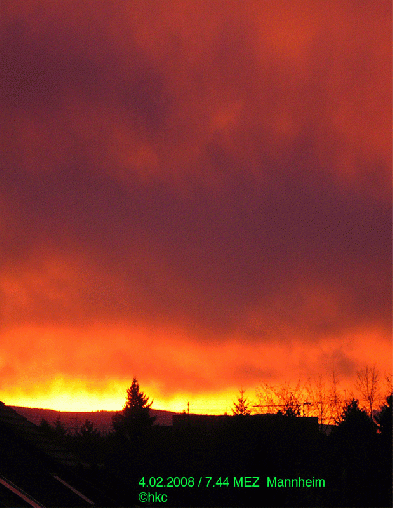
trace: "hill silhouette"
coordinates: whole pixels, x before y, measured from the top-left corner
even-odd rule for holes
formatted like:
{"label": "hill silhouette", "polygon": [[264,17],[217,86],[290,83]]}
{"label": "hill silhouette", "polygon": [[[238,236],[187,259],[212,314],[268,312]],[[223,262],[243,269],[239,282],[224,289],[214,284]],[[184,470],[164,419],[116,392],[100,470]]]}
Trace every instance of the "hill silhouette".
{"label": "hill silhouette", "polygon": [[[66,429],[72,432],[81,426],[87,419],[93,423],[95,428],[105,435],[112,430],[112,417],[118,412],[114,411],[74,412],[67,412],[48,409],[36,408],[31,408],[15,406],[9,406],[34,424],[39,425],[44,418],[50,425],[54,425],[58,417]],[[173,421],[173,415],[179,414],[177,413],[164,410],[150,409],[150,415],[156,417],[155,425],[167,426],[171,426]]]}

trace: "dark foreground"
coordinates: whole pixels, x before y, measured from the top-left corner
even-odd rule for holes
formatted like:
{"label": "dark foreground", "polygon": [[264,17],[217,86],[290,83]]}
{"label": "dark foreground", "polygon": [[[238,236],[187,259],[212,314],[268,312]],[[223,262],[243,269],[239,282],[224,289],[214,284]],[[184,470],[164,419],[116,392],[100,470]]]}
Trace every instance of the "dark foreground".
{"label": "dark foreground", "polygon": [[[320,432],[314,419],[287,417],[280,415],[260,417],[224,417],[214,422],[196,422],[185,415],[172,427],[154,426],[146,430],[139,429],[136,435],[113,433],[103,437],[87,426],[84,433],[73,436],[43,427],[36,427],[2,405],[0,419],[0,506],[40,506],[49,507],[94,506],[116,507],[155,506],[273,506],[334,506],[392,506],[391,445],[391,429],[381,427],[379,432],[370,422],[360,419],[338,427],[328,437]],[[11,489],[9,485],[26,494],[25,498]]]}

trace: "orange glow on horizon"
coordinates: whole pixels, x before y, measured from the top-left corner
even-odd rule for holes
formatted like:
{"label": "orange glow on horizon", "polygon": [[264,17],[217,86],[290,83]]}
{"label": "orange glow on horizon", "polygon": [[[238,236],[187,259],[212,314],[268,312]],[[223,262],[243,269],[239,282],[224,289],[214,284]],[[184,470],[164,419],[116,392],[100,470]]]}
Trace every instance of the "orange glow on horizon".
{"label": "orange glow on horizon", "polygon": [[[43,387],[36,386],[33,392],[20,389],[15,389],[7,391],[0,391],[0,400],[6,404],[12,406],[48,409],[65,412],[121,411],[124,407],[128,385],[123,382],[110,382],[100,393],[87,390],[85,381],[67,380],[58,376],[49,386]],[[165,397],[155,388],[148,385],[139,387],[149,398],[149,402],[153,401],[152,409],[181,413],[188,410],[187,403],[189,403],[189,412],[195,414],[206,414],[217,415],[226,413],[230,415],[239,396],[239,388],[234,387],[217,393],[197,394],[178,393],[171,397]],[[366,401],[361,400],[353,382],[342,382],[338,381],[337,389],[345,401],[358,398],[361,407],[367,407]],[[269,412],[267,408],[261,409],[253,407],[259,403],[256,390],[262,387],[262,383],[256,386],[247,388],[244,395],[252,412]],[[271,386],[294,389],[300,380],[302,399],[306,401],[308,397],[305,387],[308,380],[303,378],[295,381],[284,380],[280,383],[266,383]],[[379,370],[381,398],[379,402],[384,404],[384,398],[388,392],[386,376],[391,376],[391,372]],[[322,381],[327,392],[332,388],[331,378],[323,377]],[[311,383],[315,383],[316,379],[310,379]]]}
{"label": "orange glow on horizon", "polygon": [[[49,388],[41,391],[37,388],[33,394],[28,394],[22,390],[11,390],[7,393],[0,392],[0,400],[8,405],[15,406],[48,409],[65,412],[90,412],[103,410],[108,411],[120,411],[124,406],[127,386],[122,383],[110,383],[107,390],[100,394],[89,392],[82,382],[68,382],[58,377]],[[226,412],[231,415],[231,408],[237,396],[237,390],[228,390],[218,394],[203,395],[179,394],[171,398],[165,398],[159,395],[155,396],[154,390],[140,386],[141,390],[149,397],[149,402],[153,401],[152,409],[166,410],[173,412],[179,412],[187,411],[187,403],[189,402],[190,413],[205,414],[222,414]]]}
{"label": "orange glow on horizon", "polygon": [[[11,371],[8,383],[4,382],[0,394],[0,400],[9,405],[46,408],[61,411],[119,411],[124,407],[127,389],[135,372],[141,389],[153,403],[152,408],[177,412],[187,411],[187,402],[190,402],[190,412],[203,414],[230,414],[240,387],[246,388],[246,397],[251,401],[255,401],[255,389],[265,382],[276,386],[288,382],[292,384],[308,378],[315,379],[320,375],[330,384],[332,372],[335,368],[342,390],[354,391],[356,371],[349,376],[340,371],[352,358],[361,369],[366,363],[377,365],[382,377],[391,372],[390,345],[384,338],[384,330],[377,327],[369,329],[368,334],[359,329],[352,334],[341,337],[340,343],[347,353],[347,358],[337,348],[337,338],[326,336],[323,341],[305,346],[301,343],[250,344],[242,343],[242,336],[224,343],[186,344],[180,333],[172,329],[155,330],[156,337],[162,339],[152,344],[144,329],[106,328],[97,327],[69,335],[65,329],[18,329],[7,335],[10,357],[12,353],[11,345],[17,343],[25,348],[18,355],[19,360],[29,361],[29,353],[41,351],[39,364],[37,359],[26,368]],[[152,376],[148,367],[136,369],[136,365],[124,363],[125,354],[113,353],[111,357],[102,353],[98,345],[104,342],[104,337],[110,337],[125,351],[140,351],[142,357],[147,346],[151,365],[155,365],[156,377]],[[74,350],[67,362],[58,364],[53,361],[51,349],[60,337],[63,344],[73,345]],[[157,375],[161,367],[163,373],[172,372],[166,385]],[[207,386],[211,379],[221,380],[215,392]],[[186,380],[179,365],[189,369],[190,373]],[[7,372],[7,363],[0,358],[0,368]],[[93,363],[100,370],[101,379],[92,370]],[[379,347],[370,351],[370,343],[378,343]],[[255,323],[256,316],[250,316],[250,325]],[[82,376],[83,367],[90,370]],[[29,348],[29,344],[35,344],[36,350]],[[241,357],[247,358],[247,362],[242,364]],[[119,373],[116,377],[114,365]],[[64,372],[57,375],[57,369]],[[36,380],[32,386],[30,379]]]}

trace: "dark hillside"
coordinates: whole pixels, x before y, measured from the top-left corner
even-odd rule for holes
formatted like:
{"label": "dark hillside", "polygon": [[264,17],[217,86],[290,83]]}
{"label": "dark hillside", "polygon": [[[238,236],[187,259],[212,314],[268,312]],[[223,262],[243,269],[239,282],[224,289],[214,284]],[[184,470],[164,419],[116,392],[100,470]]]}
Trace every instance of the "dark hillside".
{"label": "dark hillside", "polygon": [[[87,419],[91,421],[96,429],[100,431],[102,434],[106,434],[112,430],[112,418],[116,411],[75,412],[66,412],[47,409],[10,406],[16,411],[34,424],[39,425],[42,419],[53,425],[59,417],[60,420],[67,430],[72,432],[80,428]],[[156,416],[155,425],[172,425],[172,420],[175,413],[167,411],[151,409],[150,411],[152,416]]]}

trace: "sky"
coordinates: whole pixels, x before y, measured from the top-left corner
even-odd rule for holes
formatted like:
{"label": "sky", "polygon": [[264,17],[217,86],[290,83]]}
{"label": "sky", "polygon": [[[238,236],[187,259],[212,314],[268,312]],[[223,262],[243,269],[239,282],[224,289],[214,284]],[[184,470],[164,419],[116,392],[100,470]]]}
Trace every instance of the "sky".
{"label": "sky", "polygon": [[299,0],[251,1],[56,0],[1,0],[0,13],[0,400],[8,404],[67,410],[121,409],[134,375],[156,409],[182,411],[190,401],[190,412],[228,412],[242,387],[251,398],[261,383],[277,384],[336,373],[342,386],[352,386],[358,370],[375,363],[382,374],[392,372],[391,310],[391,2]]}

